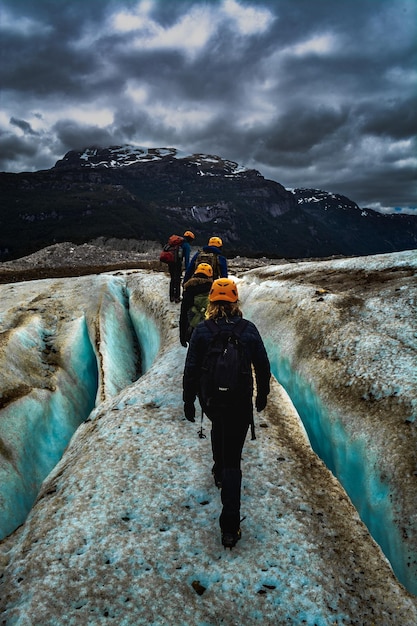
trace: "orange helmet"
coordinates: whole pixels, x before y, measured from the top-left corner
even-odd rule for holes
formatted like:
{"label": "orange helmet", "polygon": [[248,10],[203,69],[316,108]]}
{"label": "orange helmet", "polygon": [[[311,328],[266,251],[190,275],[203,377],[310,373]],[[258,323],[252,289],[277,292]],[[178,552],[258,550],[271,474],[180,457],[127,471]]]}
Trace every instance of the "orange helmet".
{"label": "orange helmet", "polygon": [[216,236],[210,238],[208,244],[209,246],[222,247],[223,244],[222,239]]}
{"label": "orange helmet", "polygon": [[237,287],[234,281],[228,278],[221,278],[214,281],[211,290],[209,294],[209,302],[224,301],[234,303],[238,301],[238,292]]}
{"label": "orange helmet", "polygon": [[188,230],[186,231],[185,231],[183,236],[186,237],[190,238],[191,239],[195,239],[195,235],[190,231]]}
{"label": "orange helmet", "polygon": [[211,265],[207,263],[199,263],[194,273],[195,274],[203,274],[210,278],[213,276],[213,270]]}

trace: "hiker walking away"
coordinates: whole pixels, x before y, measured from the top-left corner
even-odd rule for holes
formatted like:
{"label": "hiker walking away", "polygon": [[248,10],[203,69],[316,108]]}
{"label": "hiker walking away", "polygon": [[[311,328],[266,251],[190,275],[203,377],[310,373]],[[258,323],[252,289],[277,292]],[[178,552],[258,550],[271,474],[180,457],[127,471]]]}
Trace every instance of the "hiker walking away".
{"label": "hiker walking away", "polygon": [[[262,339],[255,325],[242,317],[238,302],[238,293],[236,285],[230,278],[214,280],[209,296],[209,303],[206,314],[206,320],[198,325],[192,334],[186,360],[183,377],[183,390],[184,412],[186,420],[195,422],[195,400],[198,395],[203,411],[211,422],[211,441],[214,464],[212,470],[216,486],[221,489],[222,509],[219,520],[223,546],[233,548],[241,536],[240,522],[241,470],[241,454],[249,426],[253,423],[253,412],[252,397],[253,393],[252,364],[255,371],[257,391],[255,405],[258,412],[265,408],[269,391],[270,365]],[[242,372],[237,388],[231,395],[219,384],[208,393],[207,377],[209,356],[213,350],[213,343],[223,341],[223,349],[219,351],[224,355],[231,336],[238,337],[238,342],[242,347],[241,360],[246,359],[246,366]],[[224,374],[225,381],[228,374]]]}
{"label": "hiker walking away", "polygon": [[177,253],[174,258],[174,262],[168,263],[168,268],[170,275],[170,283],[169,288],[170,302],[180,303],[181,299],[181,285],[182,269],[184,264],[185,271],[188,268],[190,260],[190,251],[191,253],[190,243],[195,239],[195,235],[190,231],[186,230],[184,234],[182,243],[180,243]]}
{"label": "hiker walking away", "polygon": [[220,278],[228,278],[228,267],[226,258],[222,254],[222,249],[223,243],[221,237],[214,236],[209,239],[207,247],[206,245],[194,255],[189,264],[188,269],[185,273],[184,279],[184,283],[190,279],[199,263],[207,263],[211,265],[213,269],[213,280]]}
{"label": "hiker walking away", "polygon": [[195,327],[204,320],[207,307],[209,302],[208,298],[212,285],[213,280],[212,278],[213,274],[212,267],[206,263],[200,263],[197,267],[192,277],[183,285],[183,297],[181,305],[179,328],[181,345],[186,348]]}

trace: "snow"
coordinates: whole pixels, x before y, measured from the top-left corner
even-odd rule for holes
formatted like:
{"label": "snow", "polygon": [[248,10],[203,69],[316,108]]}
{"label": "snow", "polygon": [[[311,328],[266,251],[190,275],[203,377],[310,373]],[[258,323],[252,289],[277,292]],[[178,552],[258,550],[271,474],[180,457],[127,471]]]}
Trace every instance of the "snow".
{"label": "snow", "polygon": [[[84,166],[93,167],[109,167],[113,168],[120,167],[127,167],[133,164],[162,160],[165,156],[170,156],[176,159],[186,159],[192,161],[199,167],[206,166],[220,165],[229,169],[231,173],[228,177],[233,177],[247,171],[247,168],[232,161],[222,159],[218,156],[206,154],[196,154],[190,155],[183,151],[175,148],[150,148],[142,146],[127,145],[121,146],[116,146],[109,149],[109,153],[115,158],[108,159],[107,157],[103,160],[97,162],[93,160],[97,157],[98,150],[94,149],[88,148],[81,153],[79,157]],[[215,172],[201,170],[197,173],[201,176],[216,176]]]}
{"label": "snow", "polygon": [[97,149],[87,149],[80,155],[80,159],[91,167],[113,167],[128,166],[138,162],[148,162],[157,160],[170,155],[178,157],[181,153],[177,150],[173,148],[149,148],[141,146],[127,145],[114,147],[109,149],[110,154],[114,155],[115,158],[109,161],[105,160],[98,162],[90,161],[90,157],[97,157]]}
{"label": "snow", "polygon": [[299,204],[311,202],[320,202],[324,199],[322,197],[318,197],[313,196],[306,198],[299,198],[298,201]]}
{"label": "snow", "polygon": [[[6,401],[0,413],[1,506],[15,495],[27,498],[26,513],[39,489],[39,496],[24,525],[2,542],[0,550],[0,608],[4,624],[97,624],[109,619],[118,624],[338,624],[417,624],[417,599],[404,589],[348,498],[345,489],[389,558],[399,579],[416,594],[416,481],[415,424],[416,400],[415,251],[363,258],[267,266],[240,273],[237,277],[244,315],[255,321],[265,341],[276,378],[266,411],[256,416],[257,441],[247,441],[243,450],[242,539],[233,551],[222,550],[219,534],[220,497],[211,476],[210,440],[198,438],[200,423],[188,424],[182,416],[181,380],[186,351],[178,343],[178,305],[168,303],[168,277],[159,272],[131,271],[1,286],[1,388]],[[143,375],[135,381],[136,353],[132,328],[142,349]],[[32,492],[17,480],[43,474]],[[21,397],[11,398],[24,382],[31,388]],[[61,446],[62,460],[51,459]],[[10,515],[19,507],[14,503],[8,510]],[[207,419],[202,425],[209,436]]]}

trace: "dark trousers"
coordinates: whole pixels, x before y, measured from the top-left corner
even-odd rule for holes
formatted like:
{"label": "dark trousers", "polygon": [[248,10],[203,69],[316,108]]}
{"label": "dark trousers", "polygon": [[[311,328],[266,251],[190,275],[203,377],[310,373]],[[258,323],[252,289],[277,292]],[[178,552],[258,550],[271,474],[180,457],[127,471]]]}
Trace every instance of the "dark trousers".
{"label": "dark trousers", "polygon": [[242,451],[249,425],[248,411],[238,411],[234,409],[231,415],[229,411],[223,414],[219,413],[210,418],[212,422],[211,439],[214,464],[214,474],[221,483],[221,492],[222,510],[219,521],[222,532],[236,533],[240,526],[241,481],[242,477],[241,466],[241,459]]}
{"label": "dark trousers", "polygon": [[181,287],[182,263],[169,263],[168,267],[170,275],[170,280],[169,293],[171,302],[175,301],[179,301],[181,293]]}

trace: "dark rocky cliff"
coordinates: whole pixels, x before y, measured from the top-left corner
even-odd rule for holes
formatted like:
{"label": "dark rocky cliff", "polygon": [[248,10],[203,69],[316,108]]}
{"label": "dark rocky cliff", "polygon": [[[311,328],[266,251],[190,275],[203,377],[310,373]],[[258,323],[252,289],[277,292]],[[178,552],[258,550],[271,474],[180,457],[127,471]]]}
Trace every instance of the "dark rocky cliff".
{"label": "dark rocky cliff", "polygon": [[308,189],[287,190],[277,182],[267,180],[257,171],[239,167],[237,163],[214,156],[198,154],[180,157],[175,149],[142,149],[129,146],[107,148],[89,148],[81,152],[71,151],[50,170],[16,174],[0,173],[0,185],[2,197],[0,244],[2,260],[17,258],[54,243],[65,241],[84,243],[98,237],[113,237],[164,242],[171,233],[191,229],[197,234],[197,245],[203,245],[212,234],[222,237],[226,254],[260,255],[293,258],[372,254],[417,248],[417,217],[402,215],[384,215],[360,208],[347,198],[323,191]]}

